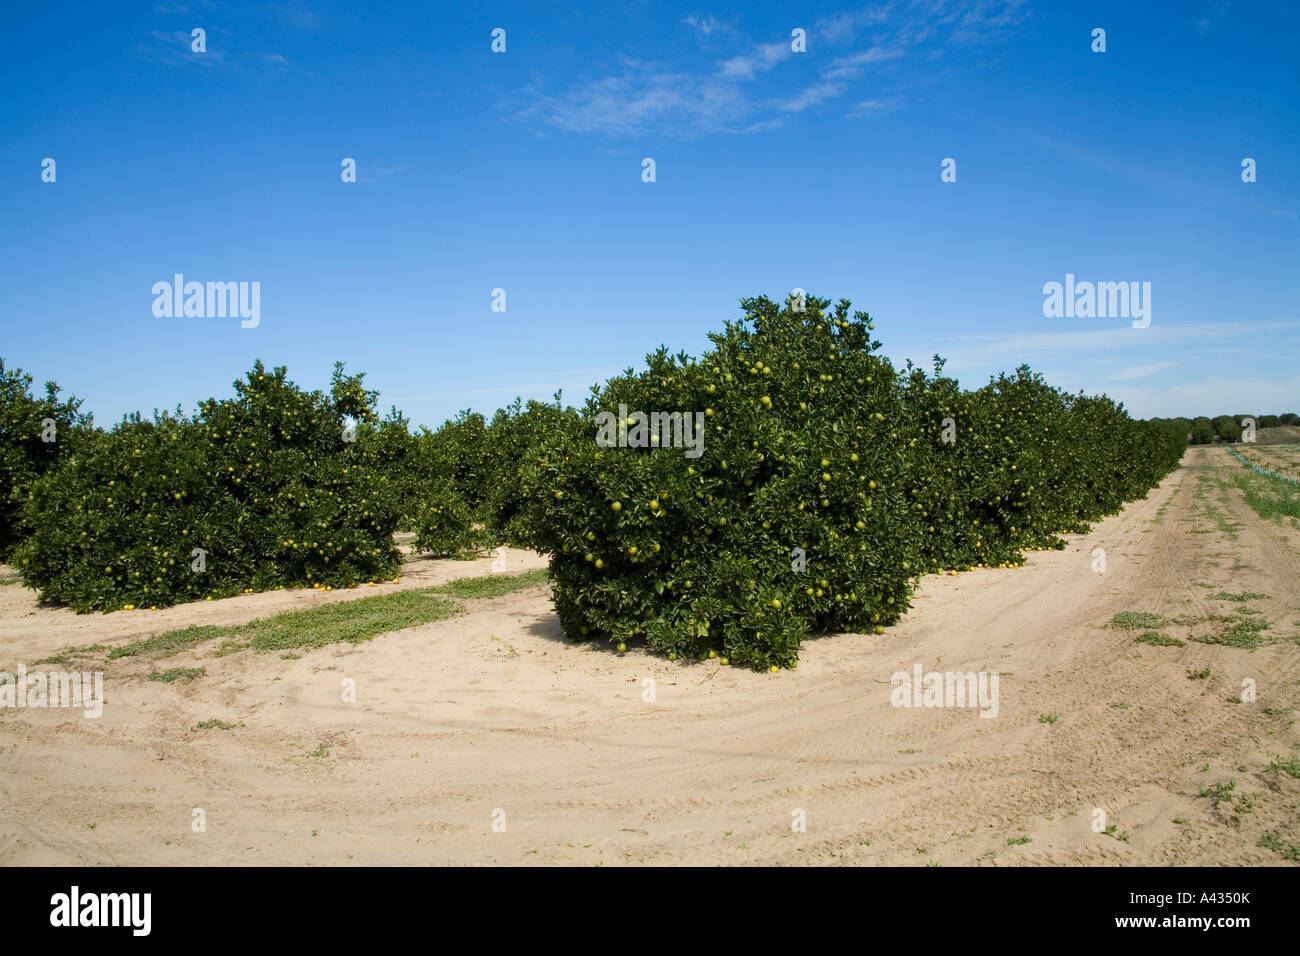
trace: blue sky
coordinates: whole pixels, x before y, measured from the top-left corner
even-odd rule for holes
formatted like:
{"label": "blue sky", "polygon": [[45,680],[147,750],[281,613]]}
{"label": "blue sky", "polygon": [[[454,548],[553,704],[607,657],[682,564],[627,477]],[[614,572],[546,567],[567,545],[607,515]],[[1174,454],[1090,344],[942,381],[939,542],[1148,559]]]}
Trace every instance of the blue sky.
{"label": "blue sky", "polygon": [[[98,422],[218,395],[259,357],[308,387],[323,387],[337,358],[418,423],[435,425],[465,406],[490,412],[517,395],[582,401],[588,388],[662,345],[699,354],[746,295],[784,296],[797,286],[868,310],[892,359],[943,354],[965,386],[1026,361],[1066,389],[1110,393],[1138,416],[1300,411],[1300,129],[1294,49],[1300,18],[1293,3],[842,3],[377,5],[298,2],[249,5],[212,2],[24,5],[8,12],[0,46],[1,357],[82,396]],[[245,330],[235,318],[155,318],[151,286],[180,272],[189,280],[261,282],[261,325]],[[1077,280],[1151,282],[1151,325],[1137,330],[1124,318],[1045,318],[1043,283]],[[343,158],[357,160],[358,182],[341,182]],[[955,158],[957,182],[940,182],[940,163]],[[1242,158],[1256,160],[1257,182],[1241,182]],[[206,30],[206,53],[191,52],[192,29]],[[506,29],[506,53],[490,51],[495,27]],[[43,158],[56,160],[56,182],[41,182]],[[494,288],[506,289],[506,312],[490,310]],[[656,182],[642,182],[642,158],[655,159]],[[790,50],[793,29],[806,31],[806,53]],[[1106,52],[1092,52],[1094,27],[1106,29]]]}

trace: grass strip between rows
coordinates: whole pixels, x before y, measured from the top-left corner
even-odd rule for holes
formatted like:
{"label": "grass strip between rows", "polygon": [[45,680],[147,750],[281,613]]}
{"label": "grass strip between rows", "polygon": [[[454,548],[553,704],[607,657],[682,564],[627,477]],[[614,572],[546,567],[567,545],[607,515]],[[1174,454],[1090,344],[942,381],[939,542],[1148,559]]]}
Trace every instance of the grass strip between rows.
{"label": "grass strip between rows", "polygon": [[170,630],[109,651],[106,659],[146,655],[159,659],[172,656],[204,642],[221,639],[218,656],[248,647],[260,652],[320,647],[337,642],[361,643],[378,635],[448,618],[464,610],[454,599],[493,598],[545,583],[548,574],[545,568],[514,575],[493,575],[455,580],[436,587],[413,589],[337,602],[304,609],[285,611],[238,626],[193,625]]}

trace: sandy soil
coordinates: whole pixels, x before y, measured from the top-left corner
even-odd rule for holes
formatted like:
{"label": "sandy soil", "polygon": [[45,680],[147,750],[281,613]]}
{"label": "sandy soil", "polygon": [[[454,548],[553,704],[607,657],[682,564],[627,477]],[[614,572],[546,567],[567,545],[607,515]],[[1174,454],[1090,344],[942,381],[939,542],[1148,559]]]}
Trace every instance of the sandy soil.
{"label": "sandy soil", "polygon": [[[105,665],[105,714],[96,721],[71,710],[0,709],[0,862],[11,864],[639,864],[1280,864],[1282,857],[1256,844],[1264,833],[1300,844],[1300,781],[1265,768],[1300,745],[1300,531],[1260,520],[1224,480],[1241,468],[1224,449],[1198,448],[1156,491],[1057,552],[1031,553],[1027,567],[924,578],[912,612],[882,636],[834,635],[806,642],[797,671],[771,675],[570,643],[562,639],[544,587],[469,605],[460,617],[381,636],[363,645],[331,645],[291,659],[245,651],[213,659],[208,645],[160,666],[205,666],[203,678],[166,685],[143,679],[156,662],[126,657]],[[237,623],[271,612],[488,572],[484,562],[413,561],[399,584],[337,593],[276,592],[170,609],[84,616],[42,607],[18,584],[0,586],[0,668],[33,663],[70,645],[119,644],[186,623]],[[1212,599],[1218,589],[1269,595],[1252,601],[1278,641],[1254,651],[1190,642],[1182,647],[1150,646],[1107,624],[1119,611],[1151,611],[1186,621],[1165,631],[1181,638],[1211,630],[1208,614],[1235,615],[1240,604]],[[893,708],[890,677],[917,664],[926,671],[1000,671],[999,716],[982,719],[974,708]],[[1199,790],[1230,779],[1237,799],[1214,808]],[[1256,681],[1258,700],[1233,704],[1245,677]],[[543,565],[539,557],[511,552],[513,571]],[[345,678],[356,680],[357,702],[340,700]],[[192,809],[206,812],[206,832],[191,830]],[[235,725],[229,730],[195,728],[212,717]],[[1097,547],[1106,550],[1106,573],[1091,570]],[[1093,832],[1099,810],[1114,834]],[[504,811],[505,832],[492,829],[495,811]],[[1192,680],[1187,671],[1209,667],[1209,679]]]}

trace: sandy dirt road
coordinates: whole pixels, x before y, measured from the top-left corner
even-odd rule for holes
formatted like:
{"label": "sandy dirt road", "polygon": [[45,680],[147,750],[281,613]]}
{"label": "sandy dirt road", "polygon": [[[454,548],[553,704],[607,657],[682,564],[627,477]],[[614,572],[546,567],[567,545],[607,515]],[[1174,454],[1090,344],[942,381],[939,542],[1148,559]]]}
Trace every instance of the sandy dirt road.
{"label": "sandy dirt road", "polygon": [[[1025,568],[926,577],[905,620],[881,636],[835,635],[807,641],[797,671],[771,675],[566,642],[543,587],[471,603],[459,617],[383,635],[361,645],[335,644],[290,659],[248,651],[210,658],[211,645],[168,659],[167,667],[204,666],[203,678],[166,685],[144,679],[155,663],[128,657],[103,664],[107,706],[97,721],[73,711],[0,708],[0,862],[7,864],[858,864],[863,865],[1282,864],[1283,856],[1257,844],[1264,835],[1300,844],[1300,780],[1266,768],[1300,747],[1300,530],[1256,516],[1230,481],[1241,467],[1222,449],[1200,448],[1155,491],[1056,552],[1031,552]],[[69,646],[115,645],[188,623],[239,623],[279,610],[378,592],[277,592],[158,611],[83,616],[38,606],[31,593],[13,583],[0,588],[0,669],[27,665]],[[975,708],[892,707],[892,673],[923,671],[999,671],[998,716],[984,719]],[[1108,623],[1123,611],[1154,612],[1179,621],[1160,629],[1186,646],[1151,646]],[[391,591],[487,572],[488,563],[414,561]],[[1267,621],[1271,643],[1254,650],[1196,642],[1248,614]],[[1230,780],[1232,800],[1218,803],[1197,793]],[[514,552],[515,570],[543,566],[541,558]],[[342,680],[356,680],[357,702],[341,702]],[[1222,592],[1265,595],[1239,602],[1214,598]],[[1095,548],[1106,550],[1106,573],[1093,571]],[[206,832],[191,830],[196,807],[206,814]],[[1236,703],[1249,677],[1257,698]],[[216,717],[233,729],[196,729]],[[1098,812],[1112,832],[1094,832]]]}

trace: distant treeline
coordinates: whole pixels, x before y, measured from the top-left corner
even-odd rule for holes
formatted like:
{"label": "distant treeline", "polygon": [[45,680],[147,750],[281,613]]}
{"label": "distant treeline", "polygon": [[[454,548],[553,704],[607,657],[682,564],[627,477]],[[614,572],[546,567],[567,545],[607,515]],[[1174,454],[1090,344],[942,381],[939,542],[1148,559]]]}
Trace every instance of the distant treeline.
{"label": "distant treeline", "polygon": [[1254,419],[1257,428],[1268,428],[1300,425],[1300,414],[1290,412],[1277,415],[1255,415],[1249,414],[1223,415],[1212,418],[1202,417],[1191,419],[1182,417],[1170,419],[1152,419],[1153,422],[1168,422],[1170,426],[1179,428],[1187,434],[1189,444],[1213,444],[1216,440],[1226,442],[1239,442],[1242,438],[1243,429],[1242,422],[1248,418]]}

